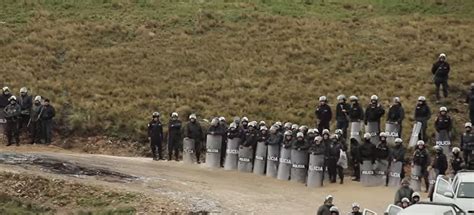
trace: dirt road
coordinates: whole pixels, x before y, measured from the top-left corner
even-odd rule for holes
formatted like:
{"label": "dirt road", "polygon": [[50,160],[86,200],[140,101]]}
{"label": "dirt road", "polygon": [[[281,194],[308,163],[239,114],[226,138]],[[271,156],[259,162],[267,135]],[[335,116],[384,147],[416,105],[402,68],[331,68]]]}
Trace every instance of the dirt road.
{"label": "dirt road", "polygon": [[231,213],[248,214],[314,214],[318,206],[322,204],[324,197],[329,194],[335,196],[335,203],[344,214],[350,210],[350,205],[354,202],[360,203],[363,208],[367,207],[381,214],[387,205],[393,201],[395,189],[384,187],[363,187],[358,183],[353,183],[347,177],[345,185],[333,184],[328,184],[324,188],[312,189],[307,188],[302,184],[249,174],[225,171],[221,169],[213,170],[200,165],[186,165],[181,162],[153,161],[149,158],[121,157],[103,155],[81,154],[66,152],[60,150],[39,148],[34,152],[24,153],[25,149],[19,148],[0,148],[0,154],[12,153],[17,154],[21,153],[33,156],[43,156],[76,164],[106,169],[138,177],[138,179],[125,183],[119,183],[91,176],[83,177],[66,176],[44,171],[42,167],[36,168],[7,164],[0,164],[0,170],[23,172],[66,178],[70,180],[77,180],[83,183],[97,184],[143,193],[148,195],[168,198],[193,211],[206,211],[227,214]]}

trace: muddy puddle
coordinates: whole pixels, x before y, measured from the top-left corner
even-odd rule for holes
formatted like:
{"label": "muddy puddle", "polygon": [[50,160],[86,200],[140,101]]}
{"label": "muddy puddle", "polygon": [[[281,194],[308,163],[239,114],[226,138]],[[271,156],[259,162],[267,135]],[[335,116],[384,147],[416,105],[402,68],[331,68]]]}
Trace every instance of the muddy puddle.
{"label": "muddy puddle", "polygon": [[97,179],[110,182],[117,182],[126,183],[134,181],[139,179],[138,177],[121,173],[119,172],[109,170],[105,168],[81,165],[66,161],[57,159],[42,155],[27,154],[7,153],[0,153],[0,164],[15,165],[20,166],[24,168],[34,167],[38,167],[40,170],[51,173],[71,176],[81,178],[90,177],[94,177]]}

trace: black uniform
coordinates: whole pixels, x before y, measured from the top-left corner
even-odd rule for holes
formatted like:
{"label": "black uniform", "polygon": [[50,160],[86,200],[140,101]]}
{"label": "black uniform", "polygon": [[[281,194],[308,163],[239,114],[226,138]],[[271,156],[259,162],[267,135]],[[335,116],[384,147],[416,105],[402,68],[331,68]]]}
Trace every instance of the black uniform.
{"label": "black uniform", "polygon": [[33,105],[32,96],[26,94],[19,97],[19,101],[18,102],[21,107],[21,113],[20,126],[19,124],[20,130],[25,129],[30,119],[30,117],[31,109]]}
{"label": "black uniform", "polygon": [[397,104],[395,104],[390,107],[388,112],[387,119],[388,122],[395,123],[399,125],[400,130],[398,134],[398,137],[401,137],[402,131],[402,123],[405,117],[405,112],[403,107],[401,103]]}
{"label": "black uniform", "polygon": [[48,104],[49,105],[44,105],[42,106],[42,110],[40,110],[40,117],[41,123],[42,135],[41,135],[44,140],[46,144],[50,144],[52,140],[52,135],[53,119],[55,116],[55,109],[52,105]]}
{"label": "black uniform", "polygon": [[438,151],[435,155],[433,162],[432,167],[433,168],[438,170],[440,175],[445,175],[448,165],[447,158],[445,154],[441,151]]}
{"label": "black uniform", "polygon": [[421,174],[425,181],[426,190],[428,190],[429,186],[428,176],[427,167],[429,164],[429,156],[427,151],[425,148],[421,149],[420,149],[417,147],[414,153],[413,162],[414,165],[419,165],[421,168]]}
{"label": "black uniform", "polygon": [[13,139],[15,140],[17,145],[19,145],[19,140],[20,142],[19,135],[19,122],[21,115],[21,106],[16,103],[12,104],[8,104],[4,109],[4,114],[7,121],[5,132],[6,135],[8,140],[8,144],[7,146],[11,145],[13,143]]}
{"label": "black uniform", "polygon": [[30,116],[31,118],[30,124],[29,129],[30,127],[31,140],[31,144],[36,143],[41,143],[41,132],[42,130],[39,116],[42,109],[42,106],[40,102],[35,102],[31,110]]}
{"label": "black uniform", "polygon": [[343,137],[346,138],[347,138],[347,131],[349,124],[349,112],[351,108],[351,106],[344,101],[337,104],[336,111],[336,127],[337,129],[341,129],[343,132]]}
{"label": "black uniform", "polygon": [[268,145],[272,145],[273,146],[275,145],[280,146],[281,142],[282,142],[283,136],[279,133],[278,132],[273,134],[271,133],[270,133],[266,141],[267,146]]}
{"label": "black uniform", "polygon": [[162,150],[163,132],[163,128],[161,122],[158,120],[151,120],[148,125],[148,136],[150,139],[150,145],[154,160],[155,159],[163,159],[162,154]]}
{"label": "black uniform", "polygon": [[249,129],[245,134],[244,140],[243,141],[242,146],[247,147],[253,147],[251,148],[255,151],[257,143],[258,143],[259,137],[259,132],[255,129]]}
{"label": "black uniform", "polygon": [[173,152],[174,152],[176,162],[179,158],[179,152],[181,144],[182,138],[181,133],[182,123],[179,119],[175,120],[171,119],[169,122],[168,129],[168,160],[171,160]]}
{"label": "black uniform", "polygon": [[[391,163],[399,162],[403,163],[402,164],[403,167],[405,163],[405,155],[406,151],[405,147],[401,144],[397,145],[395,145],[390,151],[390,159]],[[404,173],[404,169],[402,168],[400,175],[401,176],[399,177],[403,179],[405,175]]]}
{"label": "black uniform", "polygon": [[366,108],[365,117],[365,124],[367,125],[368,122],[377,122],[379,126],[377,131],[377,135],[380,131],[380,120],[385,113],[385,111],[381,105],[377,103],[378,104],[371,104]]}
{"label": "black uniform", "polygon": [[[329,178],[332,184],[336,182],[337,168],[337,161],[339,160],[341,147],[339,143],[336,141],[331,141],[326,141],[326,158],[328,170]],[[342,184],[343,180],[343,175],[339,175]]]}
{"label": "black uniform", "polygon": [[227,147],[227,132],[228,128],[226,124],[224,122],[220,122],[219,125],[220,128],[223,132],[223,136],[221,146],[221,166],[223,167],[224,165],[226,153]]}
{"label": "black uniform", "polygon": [[7,106],[9,105],[9,101],[7,100],[13,95],[9,94],[2,93],[2,95],[0,95],[0,107],[2,110]]}
{"label": "black uniform", "polygon": [[351,149],[350,153],[351,157],[351,163],[353,170],[353,180],[358,181],[360,180],[360,164],[362,161],[360,156],[359,147],[360,144],[359,143],[356,138],[351,138],[351,146],[350,144]]}
{"label": "black uniform", "polygon": [[443,130],[449,131],[447,132],[449,133],[451,131],[452,127],[452,121],[450,116],[446,115],[439,115],[436,120],[435,123],[435,128],[438,133]]}
{"label": "black uniform", "polygon": [[358,122],[364,120],[364,111],[360,104],[358,102],[353,102],[349,111],[349,117],[351,122]]}
{"label": "black uniform", "polygon": [[472,89],[468,92],[468,93],[466,97],[466,103],[468,104],[469,110],[469,114],[470,122],[474,123],[474,88]]}
{"label": "black uniform", "polygon": [[469,132],[465,132],[461,137],[461,150],[463,151],[464,159],[464,160],[466,164],[466,168],[470,170],[474,170],[474,132],[470,131]]}
{"label": "black uniform", "polygon": [[204,138],[203,131],[201,125],[200,126],[199,122],[195,121],[193,122],[191,121],[187,123],[184,129],[184,137],[186,137],[195,141],[195,145],[196,159],[199,164],[200,161],[200,157],[202,149],[202,142]]}
{"label": "black uniform", "polygon": [[451,165],[453,169],[454,173],[455,176],[459,170],[460,171],[463,168],[464,162],[463,158],[460,155],[460,153],[453,153],[453,156],[451,160]]}
{"label": "black uniform", "polygon": [[420,139],[426,142],[427,140],[426,129],[427,131],[427,123],[428,121],[431,117],[431,111],[429,107],[426,103],[426,102],[421,103],[423,104],[417,104],[415,111],[415,116],[414,114],[415,121],[420,122],[422,123],[422,127],[420,133],[419,139]]}
{"label": "black uniform", "polygon": [[315,112],[315,114],[318,120],[319,120],[318,129],[321,133],[324,129],[329,129],[330,127],[330,122],[332,118],[332,112],[330,106],[327,104],[323,104],[319,105]]}
{"label": "black uniform", "polygon": [[450,66],[448,62],[444,61],[439,61],[438,59],[438,61],[434,63],[431,70],[434,77],[433,76],[434,83],[436,87],[436,96],[439,101],[440,97],[440,93],[439,95],[440,86],[442,86],[443,90],[444,97],[448,97],[448,81],[450,69]]}
{"label": "black uniform", "polygon": [[364,161],[371,161],[372,163],[375,161],[376,157],[376,146],[370,142],[370,139],[365,139],[363,144],[359,146],[359,147],[360,163],[361,163]]}

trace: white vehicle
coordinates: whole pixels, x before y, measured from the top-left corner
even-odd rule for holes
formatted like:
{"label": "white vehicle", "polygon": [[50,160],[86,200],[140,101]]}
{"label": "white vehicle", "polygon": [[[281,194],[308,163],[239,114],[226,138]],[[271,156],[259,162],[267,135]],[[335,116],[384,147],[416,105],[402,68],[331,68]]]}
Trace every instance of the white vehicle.
{"label": "white vehicle", "polygon": [[437,181],[436,179],[435,189],[433,193],[433,202],[440,203],[452,203],[458,206],[462,209],[468,214],[474,214],[474,171],[459,171],[453,180],[447,179],[443,176],[438,176]]}
{"label": "white vehicle", "polygon": [[466,213],[460,208],[454,204],[444,203],[419,202],[419,203],[410,206],[404,209],[398,206],[394,205],[389,205],[387,209],[383,215],[466,215]]}

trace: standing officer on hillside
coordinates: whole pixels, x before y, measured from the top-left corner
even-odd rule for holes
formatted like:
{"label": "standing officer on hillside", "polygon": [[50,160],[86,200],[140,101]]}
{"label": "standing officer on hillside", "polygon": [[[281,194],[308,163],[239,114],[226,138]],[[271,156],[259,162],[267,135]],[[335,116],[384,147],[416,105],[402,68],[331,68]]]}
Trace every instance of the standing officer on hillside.
{"label": "standing officer on hillside", "polygon": [[19,122],[21,111],[21,107],[17,103],[16,98],[15,96],[11,96],[8,100],[10,103],[5,107],[3,111],[7,122],[5,131],[8,141],[7,147],[8,146],[12,145],[13,141],[13,138],[16,142],[17,147],[18,146],[20,141],[19,136]]}
{"label": "standing officer on hillside", "polygon": [[181,134],[182,122],[179,120],[177,112],[172,112],[168,127],[168,160],[172,161],[172,157],[173,151],[175,156],[175,160],[178,161],[179,157],[179,148],[182,139]]}
{"label": "standing officer on hillside", "polygon": [[436,89],[436,94],[437,102],[439,102],[440,98],[439,89],[440,91],[440,85],[443,89],[444,98],[448,96],[448,81],[450,69],[450,65],[449,64],[446,60],[447,60],[446,54],[442,53],[441,53],[438,58],[437,62],[434,63],[432,67],[431,71],[433,75],[433,79]]}
{"label": "standing officer on hillside", "polygon": [[199,122],[197,122],[197,118],[195,114],[191,114],[189,117],[189,121],[186,125],[184,129],[184,137],[186,137],[195,141],[196,160],[199,165],[200,162],[200,156],[202,148],[202,143],[204,139],[203,130]]}
{"label": "standing officer on hillside", "polygon": [[332,118],[332,112],[330,107],[327,103],[327,99],[326,96],[321,96],[319,99],[320,104],[319,105],[316,110],[315,113],[316,116],[319,121],[318,128],[319,131],[323,131],[325,129],[330,129],[330,122]]}
{"label": "standing officer on hillside", "polygon": [[50,100],[49,99],[45,99],[40,112],[41,125],[42,133],[42,137],[47,145],[51,144],[52,138],[52,134],[53,120],[52,120],[55,116],[55,108],[50,104]]}
{"label": "standing officer on hillside", "polygon": [[461,139],[461,143],[460,145],[463,152],[465,162],[468,170],[474,170],[474,133],[472,130],[472,123],[468,122],[469,123],[465,123],[465,132],[462,134]]}
{"label": "standing officer on hillside", "polygon": [[18,102],[21,107],[21,115],[19,127],[21,131],[22,130],[25,129],[28,124],[28,123],[30,120],[30,114],[33,103],[32,96],[30,95],[28,95],[28,91],[26,87],[22,87],[20,90],[20,95],[19,100]]}
{"label": "standing officer on hillside", "polygon": [[40,116],[42,108],[41,100],[42,100],[41,96],[36,96],[34,100],[34,103],[31,109],[31,113],[30,116],[31,118],[29,122],[29,128],[31,136],[31,144],[37,144],[41,143],[41,130],[42,132],[41,125]]}
{"label": "standing officer on hillside", "polygon": [[426,99],[423,95],[418,98],[418,103],[417,103],[414,116],[415,120],[415,121],[420,122],[422,123],[422,127],[420,132],[419,139],[424,140],[422,141],[427,141],[427,135],[426,133],[428,120],[431,118],[431,111],[427,103],[426,104]]}
{"label": "standing officer on hillside", "polygon": [[405,113],[404,109],[402,105],[399,97],[395,97],[393,100],[393,104],[390,107],[388,112],[387,121],[391,123],[393,123],[399,125],[398,137],[401,137],[402,131],[402,123],[404,119],[405,115]]}
{"label": "standing officer on hillside", "polygon": [[350,96],[350,101],[352,104],[349,111],[349,117],[351,122],[359,122],[363,120],[364,120],[364,111],[358,101],[358,97],[354,96]]}
{"label": "standing officer on hillside", "polygon": [[469,108],[469,114],[470,122],[473,123],[474,123],[474,83],[471,83],[470,87],[470,91],[468,93],[466,97],[466,103],[468,104]]}
{"label": "standing officer on hillside", "polygon": [[347,131],[349,124],[349,112],[351,108],[349,104],[346,103],[346,99],[345,95],[340,95],[337,97],[338,103],[336,109],[336,129],[341,129],[343,132],[342,136],[346,141],[347,137]]}
{"label": "standing officer on hillside", "polygon": [[148,127],[148,138],[150,142],[151,149],[153,156],[153,160],[162,160],[162,148],[163,134],[163,130],[162,125],[160,121],[160,113],[155,111],[152,115],[152,120],[149,122]]}
{"label": "standing officer on hillside", "polygon": [[380,121],[381,117],[385,114],[385,110],[383,109],[382,105],[378,103],[378,96],[374,95],[372,95],[370,99],[371,99],[371,101],[369,105],[366,109],[365,114],[365,124],[367,125],[368,122],[376,122],[378,123],[378,127],[377,134],[381,133],[380,132]]}

